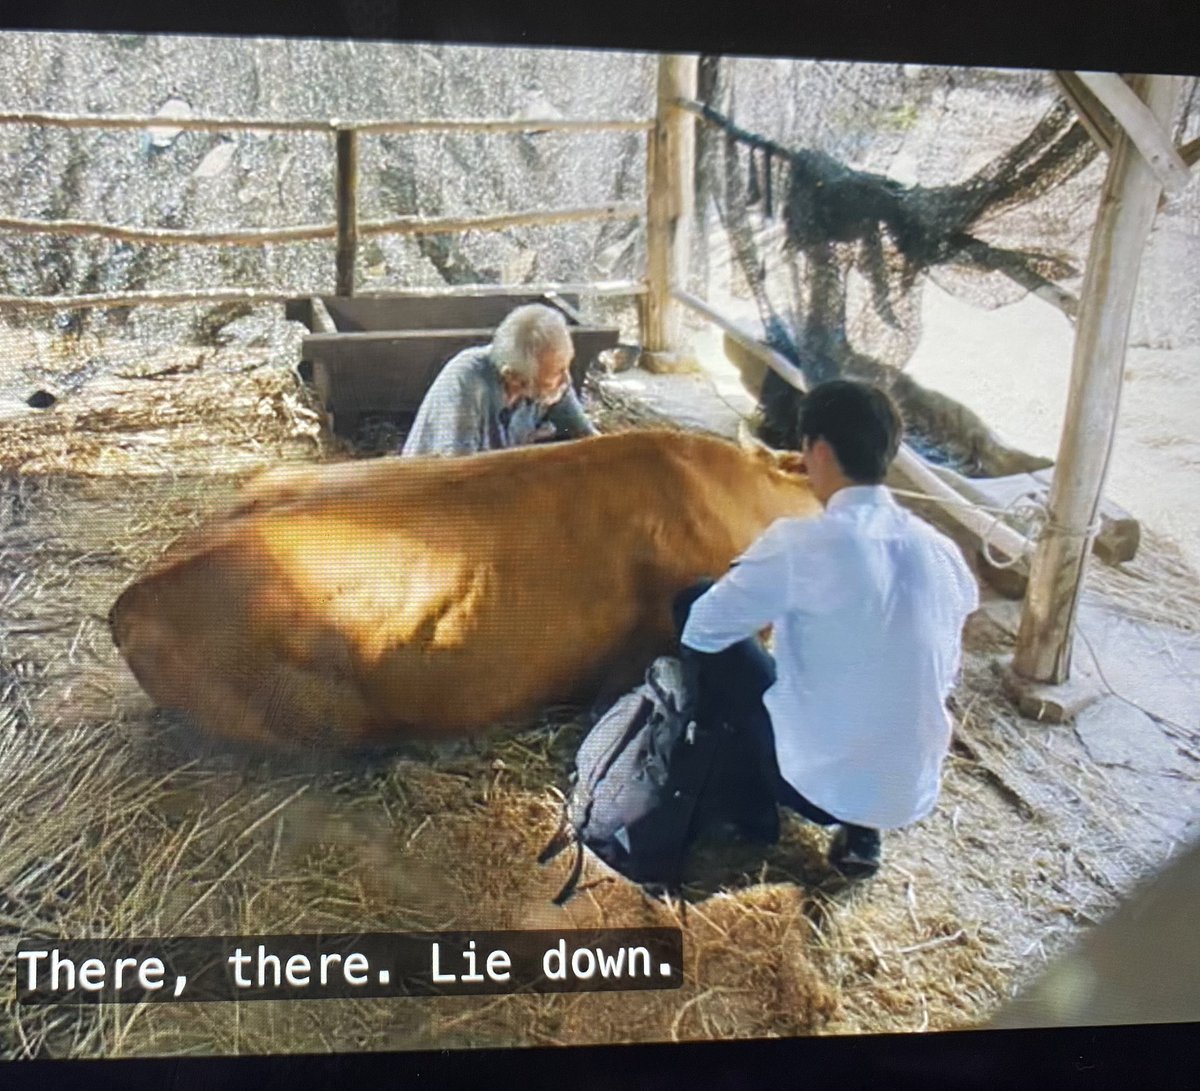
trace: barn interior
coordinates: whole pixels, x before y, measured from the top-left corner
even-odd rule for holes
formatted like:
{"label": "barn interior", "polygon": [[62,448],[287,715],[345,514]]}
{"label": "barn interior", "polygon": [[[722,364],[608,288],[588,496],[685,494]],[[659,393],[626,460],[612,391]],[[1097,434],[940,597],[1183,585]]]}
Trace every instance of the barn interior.
{"label": "barn interior", "polygon": [[[26,1008],[0,997],[0,1043],[7,1056],[105,1056],[538,1045],[947,1030],[981,1026],[1197,834],[1200,811],[1200,601],[1194,544],[1121,498],[1142,522],[1133,559],[1088,565],[1078,621],[1076,667],[1095,675],[1105,694],[1066,724],[1037,723],[1016,709],[998,668],[1015,645],[1022,603],[989,586],[965,636],[965,671],[952,699],[956,734],[936,812],[886,843],[886,868],[872,882],[848,887],[825,867],[826,833],[789,816],[780,843],[767,850],[708,843],[693,854],[682,899],[658,901],[591,859],[576,897],[561,909],[551,905],[566,866],[535,863],[556,825],[574,750],[585,729],[584,709],[551,709],[534,723],[498,724],[484,738],[436,747],[411,744],[373,761],[235,751],[206,744],[147,699],[112,648],[104,618],[116,595],[179,535],[234,498],[239,481],[268,464],[370,457],[395,444],[394,424],[367,420],[350,438],[334,432],[320,393],[299,371],[306,328],[265,305],[232,333],[227,309],[212,336],[181,344],[118,336],[102,323],[68,332],[8,318],[0,330],[4,393],[0,456],[0,839],[0,965],[11,963],[15,936],[279,933],[675,925],[685,932],[685,988],[671,993],[137,1006],[84,1009]],[[652,372],[610,353],[581,376],[587,407],[602,432],[651,426],[702,430],[733,438],[757,410],[720,331],[690,315],[682,327],[699,370]],[[704,251],[711,298],[741,322],[761,312],[729,233],[716,223]],[[1149,307],[1137,370],[1151,376],[1170,344],[1197,358],[1193,330],[1166,330]],[[1062,421],[1020,432],[1023,403],[995,395],[1005,436],[1040,455]],[[945,360],[923,361],[930,329],[890,327],[898,354],[915,353],[917,377],[937,387]],[[637,320],[605,297],[583,298],[580,308],[596,326],[629,328]],[[1194,229],[1198,195],[1194,179],[1175,214]],[[1165,247],[1151,271],[1172,292],[1176,273]],[[778,245],[781,228],[760,209],[760,245]],[[887,122],[906,134],[926,122],[885,111]],[[1030,302],[1008,298],[1012,280],[984,316]],[[872,328],[870,287],[858,282],[864,326]],[[1162,433],[1164,447],[1195,445],[1187,433]],[[1007,140],[1038,111],[1015,109]],[[921,142],[899,142],[916,172]],[[1054,216],[1043,208],[1024,211],[1036,228]],[[985,395],[972,406],[997,428]],[[933,453],[954,466],[953,441]],[[1169,373],[1154,394],[1179,386]]]}

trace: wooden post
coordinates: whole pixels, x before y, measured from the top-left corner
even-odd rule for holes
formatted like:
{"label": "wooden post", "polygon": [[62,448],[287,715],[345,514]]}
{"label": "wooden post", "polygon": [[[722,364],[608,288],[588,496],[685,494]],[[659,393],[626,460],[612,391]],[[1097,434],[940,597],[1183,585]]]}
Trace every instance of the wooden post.
{"label": "wooden post", "polygon": [[648,139],[647,228],[647,295],[643,298],[641,316],[643,352],[642,364],[651,370],[690,370],[689,362],[679,356],[681,321],[680,308],[671,295],[672,287],[686,288],[693,208],[695,117],[677,105],[679,99],[693,100],[697,85],[697,57],[672,55],[659,58],[656,123]]}
{"label": "wooden post", "polygon": [[336,282],[336,295],[349,297],[354,295],[354,277],[357,243],[358,134],[353,128],[339,128],[336,135],[336,193],[337,215]]}
{"label": "wooden post", "polygon": [[[1141,260],[1163,185],[1124,128],[1116,133],[1090,249],[1075,340],[1066,418],[1049,499],[1049,520],[1035,552],[1012,665],[1015,685],[1023,680],[1056,685],[1067,681],[1070,671],[1075,617],[1091,542],[1090,528],[1097,518],[1117,422],[1127,340]],[[1160,125],[1169,123],[1178,92],[1178,79],[1167,76],[1140,77],[1135,87]]]}

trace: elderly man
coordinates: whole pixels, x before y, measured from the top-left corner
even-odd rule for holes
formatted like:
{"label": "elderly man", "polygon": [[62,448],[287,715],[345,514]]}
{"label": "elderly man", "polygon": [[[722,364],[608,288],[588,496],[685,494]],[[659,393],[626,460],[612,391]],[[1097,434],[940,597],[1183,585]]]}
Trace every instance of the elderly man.
{"label": "elderly man", "polygon": [[402,455],[460,455],[517,446],[549,438],[575,438],[596,434],[571,386],[569,368],[575,350],[563,314],[547,305],[531,304],[516,308],[502,321],[489,345],[463,350],[447,363],[427,392],[401,451]]}
{"label": "elderly man", "polygon": [[[838,826],[830,848],[830,864],[848,877],[869,877],[880,865],[881,830],[910,825],[933,809],[952,732],[944,703],[960,666],[962,624],[978,603],[977,585],[955,544],[896,504],[882,482],[899,444],[902,422],[888,395],[866,384],[837,380],[815,387],[802,402],[799,424],[801,448],[813,493],[826,509],[818,519],[780,519],[770,526],[716,585],[690,587],[675,604],[684,657],[699,666],[700,712],[739,727],[750,753],[748,774],[767,780],[766,809],[747,835],[771,840],[777,833],[776,800],[817,824]],[[754,634],[773,624],[774,658],[765,651]]]}

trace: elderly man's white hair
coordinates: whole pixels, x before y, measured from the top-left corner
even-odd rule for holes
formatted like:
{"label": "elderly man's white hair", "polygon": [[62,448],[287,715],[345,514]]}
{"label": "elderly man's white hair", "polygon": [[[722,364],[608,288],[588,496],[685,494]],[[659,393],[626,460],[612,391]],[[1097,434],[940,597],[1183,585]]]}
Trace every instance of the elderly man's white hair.
{"label": "elderly man's white hair", "polygon": [[506,316],[497,328],[492,343],[491,356],[498,369],[510,371],[524,378],[533,379],[537,376],[539,359],[547,350],[560,351],[573,357],[573,345],[566,320],[560,311],[542,304],[528,304],[516,308]]}

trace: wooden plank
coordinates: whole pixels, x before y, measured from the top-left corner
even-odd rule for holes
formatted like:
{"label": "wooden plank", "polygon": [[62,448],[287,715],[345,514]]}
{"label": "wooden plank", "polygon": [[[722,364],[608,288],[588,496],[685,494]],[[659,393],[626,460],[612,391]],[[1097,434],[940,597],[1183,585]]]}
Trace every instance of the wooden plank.
{"label": "wooden plank", "polygon": [[347,297],[353,296],[357,250],[358,182],[358,135],[353,129],[339,129],[336,141],[336,194],[337,216],[336,295]]}
{"label": "wooden plank", "polygon": [[[1049,498],[1050,517],[1034,557],[1013,662],[1013,672],[1035,682],[1059,684],[1069,677],[1075,617],[1087,562],[1093,521],[1097,515],[1112,447],[1119,406],[1126,346],[1141,261],[1162,188],[1162,181],[1138,151],[1130,133],[1122,131],[1110,159],[1090,249],[1075,340],[1066,417]],[[1155,127],[1170,119],[1178,93],[1178,81],[1171,77],[1153,76],[1138,80]]]}
{"label": "wooden plank", "polygon": [[564,295],[623,296],[638,296],[646,293],[647,287],[644,281],[625,280],[590,282],[535,282],[516,284],[473,284],[415,288],[404,288],[359,292],[355,298],[359,300],[373,298],[402,298],[429,299],[451,297],[480,298],[517,292],[541,296],[559,293]]}
{"label": "wooden plank", "polygon": [[642,309],[642,339],[646,356],[675,353],[679,347],[680,315],[670,293],[674,286],[685,287],[690,241],[694,176],[694,119],[678,105],[679,98],[695,98],[698,57],[667,55],[659,58],[657,93],[657,122],[650,139],[647,160],[647,290]]}
{"label": "wooden plank", "polygon": [[[494,334],[494,326],[475,328],[456,327],[443,329],[379,330],[309,334],[304,339],[304,345],[320,351],[345,345],[350,353],[361,347],[382,344],[393,345],[400,351],[420,348],[427,342],[457,343],[464,339],[471,343],[488,343]],[[591,344],[593,337],[616,337],[619,332],[616,327],[572,326],[570,332],[573,342],[578,347],[582,343]]]}
{"label": "wooden plank", "polygon": [[[338,238],[338,224],[313,224],[279,228],[259,228],[220,230],[131,227],[81,220],[41,220],[13,217],[0,217],[0,229],[22,234],[108,238],[122,241],[161,245],[259,246]],[[407,217],[397,220],[356,222],[356,237],[388,235],[417,236],[482,231],[501,231],[520,226],[544,227],[577,222],[602,222],[638,219],[643,212],[637,205],[614,203],[600,206],[553,210],[540,210],[471,217]]]}
{"label": "wooden plank", "polygon": [[1100,149],[1107,154],[1113,148],[1115,123],[1111,115],[1076,73],[1068,71],[1056,71],[1053,77],[1081,123]]}
{"label": "wooden plank", "polygon": [[360,132],[371,135],[442,132],[451,133],[565,133],[570,134],[612,132],[645,132],[653,129],[655,121],[650,118],[605,119],[462,119],[399,121],[358,121],[353,126]]}
{"label": "wooden plank", "polygon": [[[1079,72],[1078,77],[1114,117],[1139,151],[1167,193],[1172,195],[1180,193],[1190,182],[1190,171],[1179,155],[1165,128],[1170,122],[1170,117],[1157,117],[1121,77],[1113,73]],[[1179,82],[1175,76],[1160,76],[1155,79]]]}
{"label": "wooden plank", "polygon": [[[1033,545],[1005,524],[977,509],[937,476],[907,444],[902,444],[894,463],[894,469],[908,487],[927,493],[952,520],[972,535],[977,547],[985,537],[996,552],[1008,558],[1024,557],[1032,553]],[[678,289],[673,293],[679,301],[721,328],[748,352],[759,357],[768,366],[798,390],[807,391],[807,383],[801,371],[781,354],[760,342],[751,334],[690,293]]]}
{"label": "wooden plank", "polygon": [[[126,307],[142,305],[168,306],[213,304],[230,302],[263,303],[290,303],[297,298],[307,298],[312,289],[265,290],[238,288],[219,288],[192,290],[151,290],[46,296],[0,295],[0,309],[36,313],[59,310]],[[356,295],[356,299],[394,297],[429,299],[449,297],[478,298],[513,292],[512,285],[484,284],[428,289],[405,289]],[[610,281],[593,283],[541,283],[520,286],[521,290],[542,294],[557,291],[565,293],[583,293],[601,296],[636,296],[646,293],[645,283],[630,281]]]}
{"label": "wooden plank", "polygon": [[220,246],[251,246],[327,239],[336,236],[336,226],[331,224],[272,228],[234,229],[225,231],[168,229],[131,227],[79,220],[37,220],[13,217],[0,217],[0,229],[20,234],[51,235],[69,237],[100,237],[123,241],[162,245],[198,244]]}
{"label": "wooden plank", "polygon": [[309,328],[315,333],[331,333],[336,332],[338,327],[322,299],[318,297],[312,297],[310,301],[310,313]]}
{"label": "wooden plank", "polygon": [[9,309],[31,313],[75,309],[113,308],[147,305],[171,306],[241,302],[254,304],[284,302],[301,294],[295,290],[266,290],[235,288],[201,290],[152,290],[47,296],[0,295],[0,310]]}
{"label": "wooden plank", "polygon": [[[547,296],[539,293],[508,292],[489,296],[371,297],[357,295],[353,298],[331,297],[324,300],[335,326],[327,332],[389,331],[494,327],[515,308],[523,304],[547,302]],[[578,296],[564,296],[568,303],[578,304]]]}
{"label": "wooden plank", "polygon": [[410,343],[415,345],[429,339],[456,339],[462,337],[490,340],[495,328],[489,325],[476,327],[457,326],[442,328],[426,328],[402,330],[393,329],[379,330],[340,330],[330,333],[314,333],[303,338],[307,344],[320,347],[334,345],[366,345],[378,342],[390,342],[402,346]]}
{"label": "wooden plank", "polygon": [[455,233],[470,231],[497,231],[526,226],[542,227],[581,222],[604,222],[637,219],[642,215],[642,209],[637,205],[612,202],[605,205],[553,210],[541,210],[468,217],[409,217],[360,225],[359,235],[381,235],[385,234],[407,236]]}
{"label": "wooden plank", "polygon": [[317,119],[182,118],[138,115],[83,115],[36,111],[8,111],[0,113],[0,125],[27,125],[73,129],[137,130],[168,125],[174,129],[209,132],[235,131],[287,133],[317,133],[332,134],[342,128],[372,135],[436,132],[485,133],[530,133],[549,132],[572,133],[648,131],[654,127],[654,120],[643,118],[613,119],[461,119],[394,121],[354,121]]}

